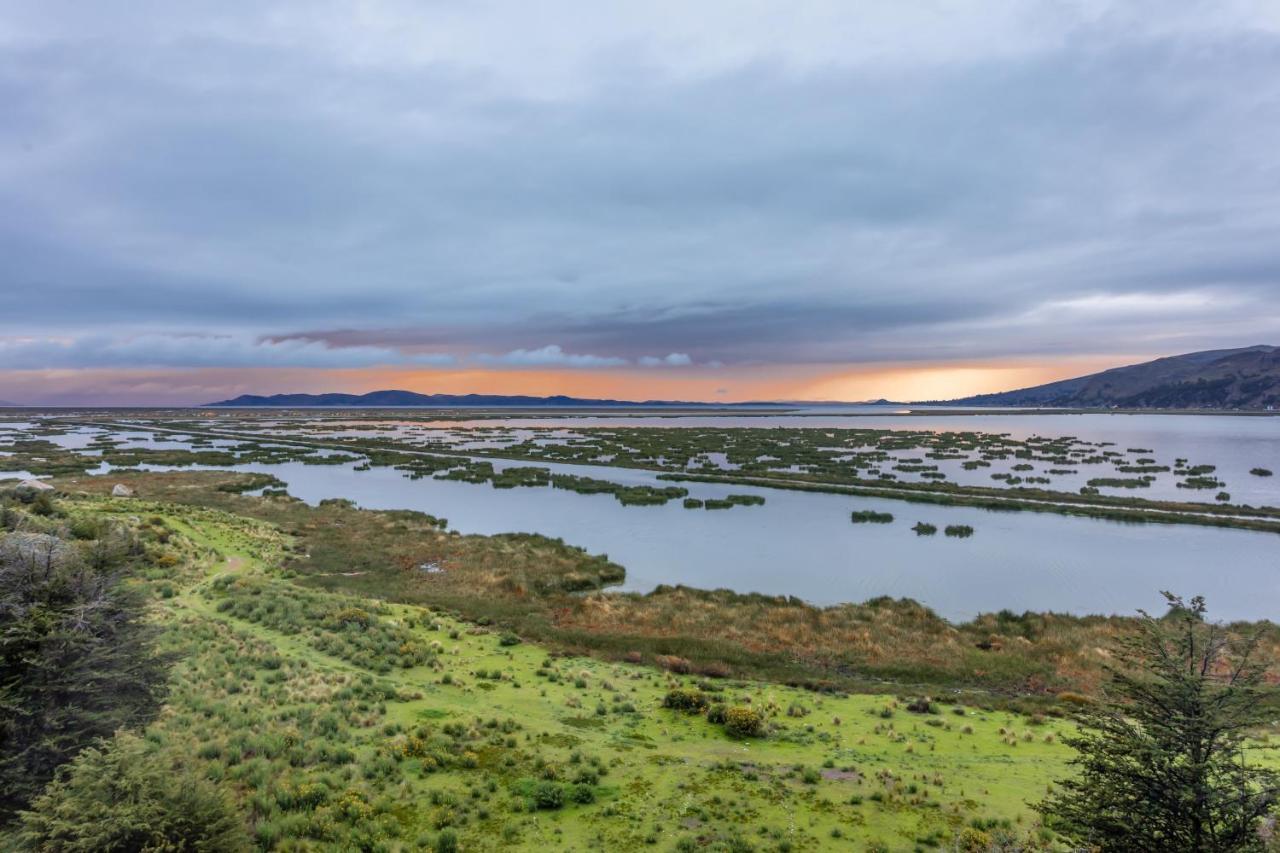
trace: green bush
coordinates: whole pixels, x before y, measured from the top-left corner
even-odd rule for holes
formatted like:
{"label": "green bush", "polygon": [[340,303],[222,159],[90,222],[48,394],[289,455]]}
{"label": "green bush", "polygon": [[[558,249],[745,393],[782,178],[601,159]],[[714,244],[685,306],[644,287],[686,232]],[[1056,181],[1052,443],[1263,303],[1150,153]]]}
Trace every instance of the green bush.
{"label": "green bush", "polygon": [[663,707],[671,709],[684,711],[688,713],[697,713],[706,710],[710,703],[706,694],[699,690],[692,688],[677,688],[668,692],[663,700]]}
{"label": "green bush", "polygon": [[560,809],[564,804],[564,788],[558,783],[551,781],[543,781],[534,788],[533,795],[534,806],[541,810],[553,810]]}
{"label": "green bush", "polygon": [[250,844],[244,823],[226,792],[194,771],[149,748],[141,738],[122,732],[99,748],[86,748],[32,805],[31,811],[23,812],[16,842],[26,850],[140,851],[182,850],[220,852],[249,850]]}
{"label": "green bush", "polygon": [[730,708],[725,711],[724,718],[724,726],[727,733],[732,736],[741,738],[758,737],[764,734],[765,726],[765,720],[762,713],[753,708],[744,706]]}
{"label": "green bush", "polygon": [[110,737],[114,731],[146,721],[158,710],[167,676],[167,660],[156,652],[156,627],[146,619],[145,605],[137,589],[121,581],[109,565],[99,569],[82,559],[82,548],[43,533],[6,538],[0,551],[0,598],[4,603],[0,634],[0,823],[37,796],[59,767],[96,739]]}

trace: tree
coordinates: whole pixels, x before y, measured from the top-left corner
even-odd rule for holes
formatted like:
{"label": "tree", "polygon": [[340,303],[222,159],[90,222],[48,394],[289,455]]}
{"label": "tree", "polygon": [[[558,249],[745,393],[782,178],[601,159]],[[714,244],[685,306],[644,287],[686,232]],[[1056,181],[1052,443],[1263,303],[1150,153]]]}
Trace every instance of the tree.
{"label": "tree", "polygon": [[1101,851],[1168,853],[1261,850],[1260,823],[1272,811],[1280,776],[1249,762],[1246,734],[1269,716],[1258,701],[1263,667],[1253,659],[1258,637],[1232,638],[1220,625],[1206,622],[1204,599],[1196,596],[1189,605],[1166,592],[1171,611],[1161,620],[1142,612],[1137,632],[1120,642],[1102,702],[1082,716],[1080,734],[1065,741],[1077,750],[1077,775],[1063,781],[1039,806],[1048,825],[1070,838]]}
{"label": "tree", "polygon": [[226,792],[181,763],[177,764],[136,736],[122,732],[101,746],[84,749],[22,816],[16,841],[26,850],[107,853],[141,851],[190,851],[194,853],[235,853],[249,849],[246,827]]}
{"label": "tree", "polygon": [[92,741],[147,720],[159,707],[167,662],[154,651],[155,629],[144,620],[143,603],[112,574],[82,561],[79,550],[56,536],[13,532],[0,540],[0,823],[27,804],[53,776],[56,769]]}

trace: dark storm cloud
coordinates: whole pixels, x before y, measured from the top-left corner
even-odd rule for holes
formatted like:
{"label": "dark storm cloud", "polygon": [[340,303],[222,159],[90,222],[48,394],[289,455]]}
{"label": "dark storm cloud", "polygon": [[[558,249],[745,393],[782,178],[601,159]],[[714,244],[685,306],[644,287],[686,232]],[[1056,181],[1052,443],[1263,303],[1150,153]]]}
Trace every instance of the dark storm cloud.
{"label": "dark storm cloud", "polygon": [[855,12],[833,3],[812,29],[738,11],[734,37],[717,28],[718,4],[648,20],[604,19],[590,5],[550,4],[542,22],[532,12],[369,4],[359,23],[303,4],[113,4],[12,3],[0,36],[0,336],[61,339],[9,343],[9,366],[74,366],[76,357],[187,363],[406,364],[447,354],[495,366],[669,364],[826,362],[1188,348],[1273,340],[1280,335],[1274,304],[1280,296],[1280,167],[1280,37],[1265,12],[1224,4],[1082,6],[974,3],[953,21],[920,21],[912,10]]}
{"label": "dark storm cloud", "polygon": [[[609,352],[638,360],[650,353],[689,349],[700,363],[743,361],[770,363],[821,361],[878,360],[875,352],[857,342],[870,332],[913,327],[927,328],[937,322],[970,320],[999,315],[1002,306],[975,299],[941,301],[931,304],[802,305],[781,300],[753,305],[711,302],[683,305],[676,311],[617,311],[588,316],[534,315],[517,323],[411,329],[396,328],[316,330],[279,338],[318,342],[337,347],[382,345],[402,348],[407,352],[474,347],[495,348],[515,340],[523,345],[555,339],[574,352]],[[802,352],[795,348],[798,341],[809,341]]]}

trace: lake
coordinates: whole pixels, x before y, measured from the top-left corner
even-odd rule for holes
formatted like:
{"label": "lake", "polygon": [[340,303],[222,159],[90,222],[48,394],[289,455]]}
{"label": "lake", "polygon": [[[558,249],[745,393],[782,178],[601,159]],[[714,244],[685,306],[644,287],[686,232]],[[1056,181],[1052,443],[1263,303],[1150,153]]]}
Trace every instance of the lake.
{"label": "lake", "polygon": [[[354,465],[320,466],[290,463],[237,465],[235,469],[271,473],[288,483],[290,493],[313,504],[327,497],[344,497],[373,509],[415,509],[448,518],[451,527],[465,533],[538,532],[605,554],[628,569],[626,589],[646,591],[661,583],[797,596],[822,605],[885,596],[914,598],[955,620],[998,609],[1129,614],[1138,608],[1161,609],[1163,588],[1185,596],[1204,594],[1216,619],[1275,619],[1280,601],[1280,535],[1189,526],[1128,524],[1031,512],[1011,513],[739,486],[686,483],[693,497],[722,497],[732,492],[763,495],[767,505],[719,511],[687,510],[677,501],[664,506],[626,507],[607,495],[584,495],[545,487],[508,489],[428,478],[413,480],[390,468],[354,471]],[[877,428],[978,429],[1015,435],[1066,435],[1144,447],[1219,465],[1223,472],[1278,459],[1280,422],[1273,418],[1101,415],[985,415],[975,418],[938,417],[798,419],[813,427],[856,426],[874,421]],[[651,472],[608,467],[552,464],[542,467],[630,484],[657,484]],[[701,417],[681,419],[688,426],[791,425],[791,417],[721,419]],[[894,513],[892,524],[851,524],[850,513],[858,508]],[[581,419],[502,422],[506,426],[585,427]],[[976,533],[969,539],[946,538],[941,529],[948,524],[971,524]],[[918,538],[909,528],[919,520],[938,525],[938,535]],[[1275,504],[1275,482],[1259,484],[1257,502]],[[66,446],[85,446],[87,432],[54,438]],[[1237,495],[1242,477],[1226,472]],[[182,445],[166,437],[161,446]]]}

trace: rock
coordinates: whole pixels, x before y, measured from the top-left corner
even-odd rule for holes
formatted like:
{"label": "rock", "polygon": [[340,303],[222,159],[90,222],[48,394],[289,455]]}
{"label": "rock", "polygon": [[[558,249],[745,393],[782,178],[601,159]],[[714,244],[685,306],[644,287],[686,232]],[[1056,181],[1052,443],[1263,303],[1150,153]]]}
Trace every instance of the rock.
{"label": "rock", "polygon": [[50,491],[55,490],[53,486],[47,483],[34,479],[28,479],[20,482],[17,487],[37,491]]}
{"label": "rock", "polygon": [[131,497],[135,494],[133,489],[123,484],[116,484],[111,491],[111,495],[115,497]]}

